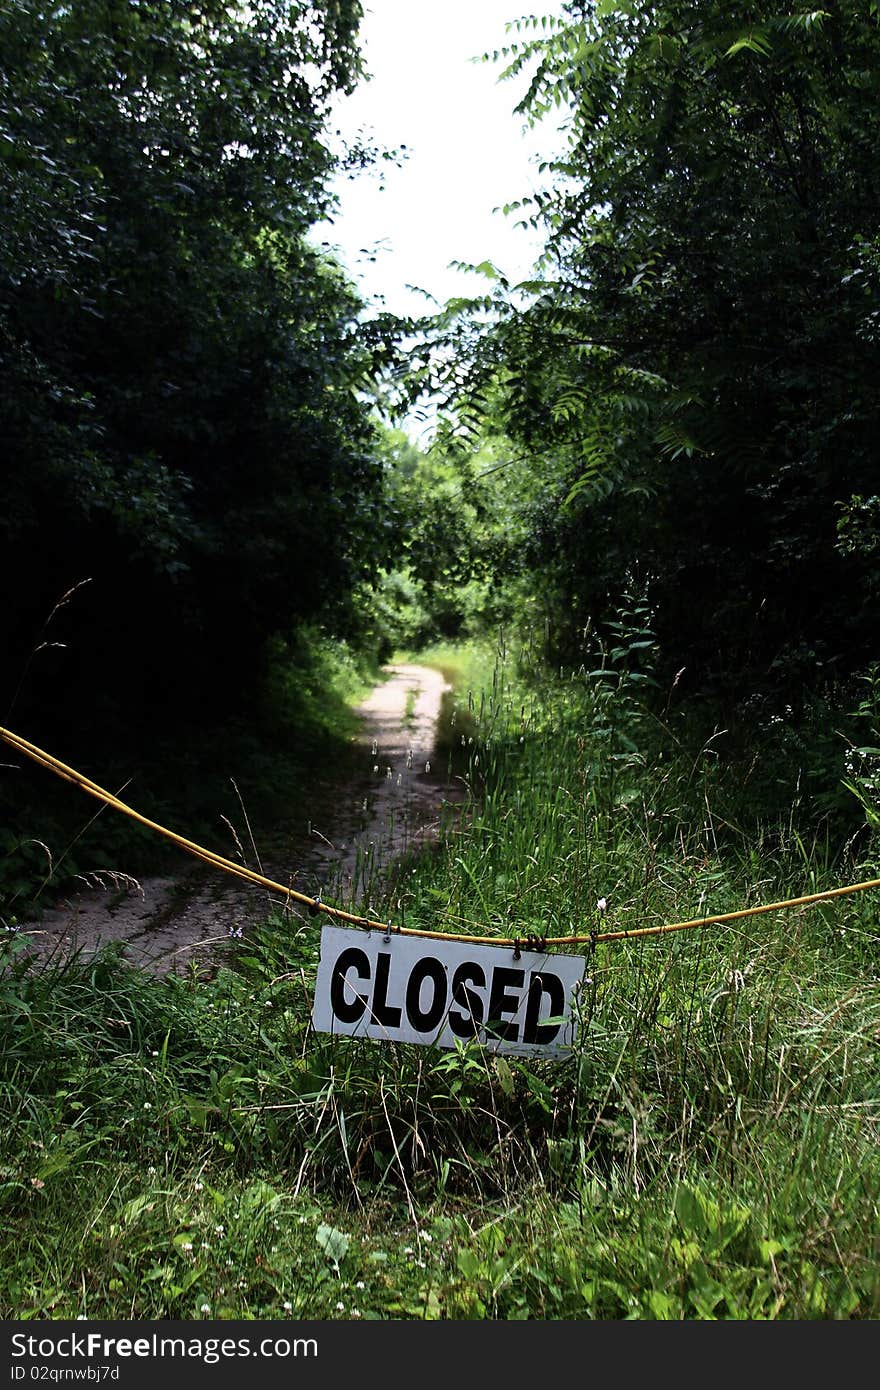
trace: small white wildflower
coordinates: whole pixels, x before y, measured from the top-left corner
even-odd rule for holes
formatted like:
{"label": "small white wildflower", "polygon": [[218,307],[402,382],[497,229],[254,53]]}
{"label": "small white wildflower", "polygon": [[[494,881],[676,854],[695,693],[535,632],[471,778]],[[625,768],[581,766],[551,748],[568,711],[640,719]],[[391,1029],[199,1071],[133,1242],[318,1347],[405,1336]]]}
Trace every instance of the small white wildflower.
{"label": "small white wildflower", "polygon": [[335,1306],[337,1311],[344,1311],[344,1302],[338,1301]]}
{"label": "small white wildflower", "polygon": [[225,1233],[225,1227],[221,1224],[215,1226],[215,1233],[219,1236],[223,1236]]}
{"label": "small white wildflower", "polygon": [[194,1185],[194,1189],[197,1193],[203,1191],[203,1184],[201,1181],[197,1181]]}
{"label": "small white wildflower", "polygon": [[351,1310],[350,1316],[355,1319],[359,1319],[361,1315],[360,1310],[354,1307]]}
{"label": "small white wildflower", "polygon": [[425,1243],[432,1243],[433,1238],[431,1234],[423,1231],[421,1238]]}
{"label": "small white wildflower", "polygon": [[160,1053],[156,1050],[155,1050],[151,1053],[152,1057],[158,1057]]}
{"label": "small white wildflower", "polygon": [[293,1307],[292,1303],[289,1301],[284,1301],[283,1305],[283,1310],[286,1312],[291,1312]]}
{"label": "small white wildflower", "polygon": [[607,907],[607,899],[603,896],[598,899],[596,905],[596,909],[601,913],[606,911]]}
{"label": "small white wildflower", "polygon": [[361,1290],[365,1289],[365,1284],[363,1280],[358,1280],[355,1285],[356,1289]]}
{"label": "small white wildflower", "polygon": [[152,1106],[150,1102],[144,1102],[143,1105],[143,1109],[145,1110],[149,1110],[153,1107]]}
{"label": "small white wildflower", "polygon": [[186,1252],[192,1251],[193,1247],[192,1242],[186,1241],[181,1243],[181,1249]]}
{"label": "small white wildflower", "polygon": [[203,1303],[200,1307],[200,1312],[204,1313],[206,1314],[211,1312],[209,1303]]}
{"label": "small white wildflower", "polygon": [[408,1246],[403,1250],[404,1255],[410,1255],[414,1253],[412,1247]]}

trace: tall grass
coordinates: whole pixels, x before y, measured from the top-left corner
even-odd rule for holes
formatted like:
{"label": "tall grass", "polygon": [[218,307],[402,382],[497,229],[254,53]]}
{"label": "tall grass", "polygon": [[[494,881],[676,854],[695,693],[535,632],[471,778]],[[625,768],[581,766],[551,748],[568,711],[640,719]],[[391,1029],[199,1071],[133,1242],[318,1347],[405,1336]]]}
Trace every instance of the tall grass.
{"label": "tall grass", "polygon": [[[90,730],[84,746],[64,747],[28,729],[28,736],[75,767],[84,768],[152,819],[172,827],[185,827],[188,837],[229,853],[229,821],[239,822],[243,802],[265,853],[272,843],[307,834],[309,810],[317,816],[312,789],[319,784],[325,797],[333,796],[332,782],[349,781],[355,772],[353,739],[359,724],[353,707],[368,693],[378,676],[378,665],[353,653],[346,643],[305,627],[291,643],[270,642],[256,692],[245,708],[219,722],[204,719],[198,707],[175,710],[175,722],[151,728],[147,739],[141,726],[123,728],[121,715],[105,729]],[[91,875],[126,872],[136,877],[178,869],[179,851],[132,821],[85,802],[81,792],[2,746],[0,761],[0,925],[25,920],[61,894],[88,886]],[[312,806],[299,815],[308,798]]]}
{"label": "tall grass", "polygon": [[[0,1298],[4,1316],[348,1318],[860,1318],[880,1313],[877,1203],[880,1190],[876,1048],[880,1033],[876,898],[865,895],[721,926],[595,947],[575,1050],[562,1061],[493,1057],[474,1046],[445,1051],[315,1035],[309,1023],[319,929],[309,916],[278,915],[241,943],[234,965],[212,980],[156,980],[131,970],[112,953],[35,967],[11,933],[0,986],[0,1197],[4,1238]],[[365,885],[374,904],[412,925],[503,935],[558,935],[692,918],[833,885],[860,871],[853,846],[808,834],[793,816],[756,824],[744,793],[725,777],[711,743],[689,750],[640,705],[638,647],[575,672],[549,673],[505,646],[470,662],[482,684],[461,685],[446,722],[449,763],[469,797],[438,848]]]}

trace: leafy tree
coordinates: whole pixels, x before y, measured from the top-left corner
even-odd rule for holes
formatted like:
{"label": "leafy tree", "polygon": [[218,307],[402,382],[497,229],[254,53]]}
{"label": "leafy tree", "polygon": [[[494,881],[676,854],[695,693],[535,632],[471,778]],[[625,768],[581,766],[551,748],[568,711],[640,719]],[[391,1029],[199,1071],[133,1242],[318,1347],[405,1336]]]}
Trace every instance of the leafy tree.
{"label": "leafy tree", "polygon": [[[327,179],[335,164],[323,135],[332,93],[352,88],[361,70],[356,41],[361,6],[353,0],[256,0],[236,6],[214,0],[86,0],[73,6],[41,0],[0,0],[0,185],[9,214],[0,227],[0,419],[6,459],[0,483],[0,633],[6,654],[4,707],[18,685],[17,718],[46,705],[61,725],[103,720],[114,707],[136,720],[135,704],[161,720],[162,711],[236,705],[247,696],[267,638],[306,620],[344,623],[347,595],[381,561],[388,543],[376,519],[382,504],[382,476],[365,399],[382,353],[381,339],[356,325],[360,304],[339,270],[308,242],[307,231],[328,209]],[[62,595],[87,579],[55,618],[52,635],[66,643],[26,665],[46,617]]]}
{"label": "leafy tree", "polygon": [[477,355],[476,384],[503,386],[502,423],[520,445],[554,461],[546,489],[532,501],[531,556],[549,600],[567,633],[613,606],[635,566],[649,582],[668,672],[688,667],[682,686],[741,696],[748,690],[796,691],[843,676],[866,663],[877,631],[876,547],[853,544],[852,523],[865,499],[876,497],[877,333],[877,211],[873,156],[880,131],[872,92],[880,69],[880,6],[831,0],[821,9],[782,12],[764,0],[621,0],[567,5],[563,19],[523,21],[501,57],[508,77],[529,82],[519,110],[532,120],[564,112],[567,145],[549,167],[549,186],[520,209],[546,232],[546,253],[530,306],[513,308],[504,288],[488,297],[500,321]]}
{"label": "leafy tree", "polygon": [[432,444],[423,452],[399,429],[386,429],[381,443],[399,543],[394,566],[383,578],[383,591],[387,603],[385,652],[396,646],[414,646],[441,638],[458,638],[510,620],[517,599],[523,546],[521,488],[528,476],[513,456],[508,440],[483,436],[476,447],[459,437],[448,421],[441,421]]}

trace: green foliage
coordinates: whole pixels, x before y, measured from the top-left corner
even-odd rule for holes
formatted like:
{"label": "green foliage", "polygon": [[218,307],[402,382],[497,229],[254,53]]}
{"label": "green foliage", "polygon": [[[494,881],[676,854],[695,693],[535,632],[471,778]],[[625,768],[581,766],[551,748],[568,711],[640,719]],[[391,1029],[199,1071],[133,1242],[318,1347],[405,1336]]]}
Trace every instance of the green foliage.
{"label": "green foliage", "polygon": [[[877,904],[868,895],[716,928],[595,947],[574,1054],[563,1061],[494,1057],[471,1045],[445,1051],[315,1035],[309,1024],[319,936],[312,917],[280,913],[233,945],[213,979],[152,978],[129,968],[115,951],[40,964],[30,959],[26,934],[4,932],[0,1002],[0,1207],[8,1250],[0,1272],[0,1303],[7,1317],[542,1319],[840,1319],[877,1317],[876,1204],[880,1186],[876,1126]],[[846,881],[861,870],[853,851],[802,840],[792,821],[747,826],[748,789],[720,778],[709,747],[696,754],[647,717],[633,674],[650,670],[649,618],[636,595],[613,648],[580,670],[549,672],[516,648],[435,650],[431,658],[474,679],[458,690],[453,728],[465,738],[463,775],[473,794],[452,834],[434,853],[400,866],[378,908],[425,926],[501,933],[633,928],[756,903]],[[876,712],[866,687],[865,727]]]}
{"label": "green foliage", "polygon": [[427,452],[420,452],[402,431],[387,429],[381,438],[388,492],[398,544],[393,564],[381,573],[378,583],[358,592],[357,600],[365,641],[383,656],[398,648],[416,648],[438,640],[474,636],[509,618],[514,602],[505,576],[516,569],[514,550],[517,540],[507,490],[497,487],[497,474],[510,466],[497,441],[487,439],[478,450],[466,448],[444,426]]}
{"label": "green foliage", "polygon": [[880,828],[880,667],[874,662],[862,679],[862,696],[854,712],[854,726],[855,740],[851,740],[845,757],[846,775],[842,784],[856,799],[862,809],[867,824],[875,834]]}
{"label": "green foliage", "polygon": [[[101,742],[90,749],[89,766],[99,785],[125,788],[122,797],[143,814],[225,854],[235,850],[229,839],[230,825],[240,825],[243,809],[264,850],[287,837],[284,854],[290,853],[290,838],[305,835],[310,808],[333,798],[340,782],[353,775],[354,745],[358,722],[353,710],[378,677],[378,668],[363,652],[315,627],[302,627],[288,640],[270,641],[258,671],[259,694],[242,717],[209,723],[188,716],[169,732],[156,730],[147,746],[139,746],[131,731],[111,749]],[[0,925],[31,918],[63,894],[102,884],[124,884],[143,874],[183,874],[189,862],[180,850],[125,816],[101,807],[48,771],[10,751],[5,769],[8,804],[5,823],[0,829]]]}
{"label": "green foliage", "polygon": [[[322,132],[334,92],[351,89],[361,69],[355,42],[359,4],[133,4],[126,0],[64,7],[10,0],[0,6],[5,83],[0,105],[0,180],[12,213],[0,230],[0,347],[5,369],[0,412],[5,448],[0,514],[4,710],[57,739],[103,730],[122,708],[121,724],[135,724],[141,710],[164,729],[188,703],[227,712],[251,699],[266,640],[321,621],[349,636],[351,593],[386,560],[392,539],[382,522],[382,474],[367,405],[382,344],[357,319],[361,305],[340,271],[306,236],[328,207],[327,181],[336,164]],[[54,611],[52,641],[41,646],[39,634]]]}
{"label": "green foliage", "polygon": [[[9,212],[0,229],[0,425],[5,447],[0,492],[0,721],[117,788],[127,784],[144,812],[202,834],[236,775],[252,810],[301,784],[304,767],[350,730],[335,657],[346,652],[348,686],[363,679],[362,655],[375,656],[361,627],[362,597],[396,547],[370,402],[384,336],[358,320],[362,305],[338,267],[309,241],[310,228],[328,209],[328,180],[341,161],[369,161],[367,149],[333,157],[323,135],[333,94],[351,89],[361,70],[355,37],[362,9],[358,3],[153,4],[128,0],[60,6],[29,0],[2,0],[0,14],[4,77],[0,103],[0,189]],[[0,889],[10,915],[48,879],[54,889],[95,866],[157,867],[161,850],[109,815],[93,826],[80,798],[15,760],[0,759]],[[56,871],[44,870],[33,842],[46,843]]]}
{"label": "green foliage", "polygon": [[[600,3],[519,21],[502,56],[527,119],[566,113],[567,146],[547,169],[553,185],[516,209],[547,232],[547,251],[533,283],[512,288],[487,261],[485,295],[449,305],[408,357],[404,395],[442,386],[458,407],[426,456],[367,414],[379,371],[403,366],[388,318],[357,326],[359,303],[337,268],[307,242],[334,164],[321,135],[330,97],[356,80],[358,4],[0,3],[6,83],[0,96],[0,351],[6,372],[0,414],[9,459],[0,486],[5,703],[58,754],[96,774],[102,749],[143,713],[153,762],[121,743],[103,783],[158,778],[143,808],[179,824],[168,767],[209,806],[238,758],[246,805],[295,793],[303,773],[350,732],[347,704],[389,650],[506,624],[497,643],[424,654],[459,681],[440,749],[466,800],[451,834],[370,886],[372,911],[428,928],[543,937],[684,921],[874,876],[877,863],[876,478],[878,248],[873,215],[877,16],[852,3],[782,15],[760,3]],[[18,808],[0,835],[0,1213],[8,1239],[0,1290],[5,1316],[810,1319],[877,1317],[876,902],[867,894],[735,924],[594,947],[573,1054],[559,1062],[497,1058],[472,1045],[445,1052],[315,1035],[310,1024],[318,929],[294,910],[251,929],[207,978],[154,979],[130,969],[118,949],[39,962],[19,924],[22,899],[85,868],[92,841],[21,770],[4,768],[4,796]],[[683,695],[711,694],[708,717]]]}
{"label": "green foliage", "polygon": [[439,324],[448,388],[531,459],[536,479],[520,500],[525,566],[537,607],[558,622],[558,653],[570,660],[578,628],[612,614],[636,561],[650,581],[664,679],[683,672],[678,692],[710,693],[732,719],[754,693],[795,702],[863,668],[872,658],[877,619],[874,434],[877,407],[877,261],[872,152],[877,143],[876,110],[865,98],[880,64],[878,15],[853,2],[787,14],[761,3],[634,3],[567,7],[563,18],[521,21],[495,59],[519,92],[517,111],[527,121],[564,117],[557,153],[544,167],[545,186],[515,207],[520,217],[545,233],[545,250],[534,280],[517,290],[495,284],[456,335],[453,311]]}

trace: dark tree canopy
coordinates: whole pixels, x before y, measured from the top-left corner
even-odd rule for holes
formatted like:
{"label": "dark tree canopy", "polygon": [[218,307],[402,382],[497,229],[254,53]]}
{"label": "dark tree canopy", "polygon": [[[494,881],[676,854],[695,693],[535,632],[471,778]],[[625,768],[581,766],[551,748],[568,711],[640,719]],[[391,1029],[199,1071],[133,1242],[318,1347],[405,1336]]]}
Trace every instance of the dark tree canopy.
{"label": "dark tree canopy", "polygon": [[877,572],[878,218],[875,154],[880,138],[880,12],[877,5],[831,0],[820,10],[785,10],[765,2],[610,0],[567,5],[563,20],[525,23],[503,55],[509,75],[529,84],[523,114],[567,113],[567,146],[548,171],[548,188],[521,210],[546,230],[547,256],[531,307],[517,312],[502,303],[500,327],[481,349],[485,380],[503,387],[502,421],[515,440],[543,460],[553,456],[552,482],[528,498],[530,538],[524,560],[540,575],[547,606],[567,633],[613,607],[635,571],[649,584],[667,669],[686,668],[691,689],[801,689],[844,676],[876,655],[880,591]]}
{"label": "dark tree canopy", "polygon": [[[39,703],[77,719],[99,718],[107,706],[237,701],[247,690],[267,637],[308,621],[342,622],[353,587],[383,558],[376,520],[381,480],[364,393],[377,365],[368,336],[355,325],[360,305],[338,269],[310,244],[305,234],[328,208],[327,182],[334,165],[324,134],[330,97],[353,86],[361,69],[355,40],[362,7],[353,0],[249,0],[248,4],[90,0],[68,6],[38,0],[0,0],[0,197],[0,439],[0,575],[4,713],[21,681],[14,710],[21,720]],[[80,584],[47,635],[67,644],[27,660],[55,603]]]}

